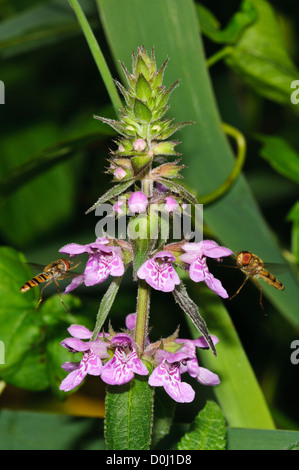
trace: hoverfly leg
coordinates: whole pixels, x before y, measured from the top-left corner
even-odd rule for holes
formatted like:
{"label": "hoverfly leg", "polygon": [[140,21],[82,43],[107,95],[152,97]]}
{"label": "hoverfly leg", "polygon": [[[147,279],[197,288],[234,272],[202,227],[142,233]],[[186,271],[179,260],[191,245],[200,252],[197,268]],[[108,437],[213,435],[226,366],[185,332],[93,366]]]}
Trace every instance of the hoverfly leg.
{"label": "hoverfly leg", "polygon": [[56,279],[54,279],[54,281],[56,285],[59,297],[61,302],[65,309],[68,313],[71,313],[67,308],[62,299],[58,283]]}
{"label": "hoverfly leg", "polygon": [[256,279],[253,276],[253,279],[257,285],[260,291],[260,303],[259,301],[262,310],[263,310],[264,313],[264,309],[262,301],[262,288]]}
{"label": "hoverfly leg", "polygon": [[[81,261],[79,261],[76,265],[71,267],[70,270],[72,270],[78,267],[81,263]],[[70,262],[71,264],[73,263],[71,262]]]}
{"label": "hoverfly leg", "polygon": [[35,309],[36,310],[37,310],[39,306],[43,299],[42,298],[43,290],[44,292],[45,288],[51,284],[52,280],[51,280],[45,284],[41,290],[40,295],[40,297],[37,305]]}
{"label": "hoverfly leg", "polygon": [[247,281],[249,277],[250,276],[246,276],[246,277],[244,281],[237,291],[236,292],[236,293],[228,298],[228,300],[231,300],[236,297],[243,287]]}

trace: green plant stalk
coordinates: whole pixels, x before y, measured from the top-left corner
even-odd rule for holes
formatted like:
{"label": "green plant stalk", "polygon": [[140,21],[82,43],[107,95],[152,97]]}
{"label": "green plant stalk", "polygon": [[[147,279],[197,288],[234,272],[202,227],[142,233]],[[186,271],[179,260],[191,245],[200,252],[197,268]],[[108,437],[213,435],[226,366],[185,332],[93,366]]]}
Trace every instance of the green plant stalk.
{"label": "green plant stalk", "polygon": [[237,152],[236,161],[232,171],[226,180],[214,191],[210,193],[199,198],[199,202],[202,204],[209,204],[215,201],[224,195],[232,186],[238,177],[241,173],[245,161],[246,151],[246,141],[242,133],[232,126],[222,122],[222,127],[224,132],[235,140],[237,147]]}
{"label": "green plant stalk", "polygon": [[119,110],[123,107],[112,77],[101,50],[92,30],[80,5],[77,0],[69,0],[70,5],[74,10],[78,20],[96,64],[105,85],[113,106],[116,114],[118,114]]}
{"label": "green plant stalk", "polygon": [[223,59],[228,55],[231,53],[232,49],[230,46],[226,46],[218,51],[206,60],[206,63],[207,67],[211,67],[212,66],[219,61]]}
{"label": "green plant stalk", "polygon": [[139,354],[143,354],[142,353],[145,347],[145,344],[148,331],[149,308],[150,306],[150,294],[151,288],[144,280],[140,280],[138,285],[137,306],[136,310],[137,314],[135,330],[135,341],[137,345]]}
{"label": "green plant stalk", "polygon": [[[135,330],[135,341],[137,345],[139,353],[142,354],[144,348],[148,330],[149,313],[150,305],[150,294],[151,288],[145,281],[141,280],[139,282],[137,300],[137,305],[136,312],[137,314]],[[153,189],[153,181],[145,177],[142,183],[142,191],[148,196],[146,197],[151,197]],[[151,169],[151,165],[146,172],[149,173]],[[149,236],[148,231],[145,236]]]}

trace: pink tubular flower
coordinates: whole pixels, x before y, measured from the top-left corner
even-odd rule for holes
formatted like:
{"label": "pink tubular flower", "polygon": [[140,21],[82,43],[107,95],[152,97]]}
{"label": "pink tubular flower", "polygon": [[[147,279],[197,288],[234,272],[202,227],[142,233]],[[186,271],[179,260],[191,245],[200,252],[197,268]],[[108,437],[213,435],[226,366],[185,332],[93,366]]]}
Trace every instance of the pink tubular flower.
{"label": "pink tubular flower", "polygon": [[118,180],[122,180],[127,174],[127,172],[121,167],[117,167],[113,172],[114,177]]}
{"label": "pink tubular flower", "polygon": [[74,243],[69,244],[60,249],[60,252],[68,254],[72,257],[84,253],[89,253],[89,258],[85,268],[84,273],[74,278],[72,282],[67,287],[64,293],[67,293],[73,290],[84,282],[85,286],[91,286],[105,281],[109,275],[118,277],[124,274],[124,265],[121,258],[122,253],[120,247],[110,246],[106,246],[109,242],[105,237],[98,239],[93,243],[82,245]]}
{"label": "pink tubular flower", "polygon": [[[206,340],[202,337],[195,340],[176,340],[177,343],[182,343],[182,346],[174,353],[159,349],[154,357],[158,365],[149,377],[149,384],[152,386],[163,386],[165,390],[175,401],[183,403],[189,403],[193,401],[195,393],[192,387],[187,383],[181,381],[181,373],[188,372],[190,376],[194,378],[199,382],[205,385],[216,385],[220,383],[219,377],[207,369],[199,367],[196,356],[196,347],[207,348],[208,346]],[[211,337],[215,345],[219,340],[214,336]]]}
{"label": "pink tubular flower", "polygon": [[73,338],[68,338],[62,341],[61,345],[73,353],[82,352],[83,356],[80,362],[67,362],[62,365],[63,369],[69,372],[66,378],[62,382],[59,388],[64,391],[69,391],[78,386],[83,380],[87,374],[98,376],[100,375],[103,367],[101,359],[108,358],[107,347],[108,343],[98,339],[94,341],[88,341],[84,342],[80,338],[86,339],[91,338],[92,334],[86,327],[79,325],[72,325],[68,330],[73,336]]}
{"label": "pink tubular flower", "polygon": [[133,147],[135,151],[139,151],[140,152],[145,150],[146,146],[147,145],[145,140],[140,138],[135,141],[134,140]]}
{"label": "pink tubular flower", "polygon": [[167,187],[162,184],[163,183],[156,182],[156,187],[159,192],[164,193],[168,191]]}
{"label": "pink tubular flower", "polygon": [[175,199],[172,197],[170,196],[165,198],[165,210],[168,212],[172,212],[176,210],[179,206],[179,205]]}
{"label": "pink tubular flower", "polygon": [[116,334],[111,340],[111,343],[115,348],[114,356],[103,366],[101,376],[102,380],[106,383],[112,385],[121,385],[126,383],[133,379],[135,373],[139,375],[148,375],[148,370],[138,357],[136,348],[130,336],[124,333]]}
{"label": "pink tubular flower", "polygon": [[124,201],[119,200],[115,202],[113,206],[113,210],[119,215],[121,215],[125,212],[121,209],[121,205],[122,206],[124,205]]}
{"label": "pink tubular flower", "polygon": [[128,315],[127,314],[125,322],[126,326],[127,329],[132,330],[135,328],[137,315],[135,314],[137,313],[133,313]]}
{"label": "pink tubular flower", "polygon": [[160,251],[152,258],[147,261],[139,268],[137,272],[137,276],[141,279],[145,279],[148,284],[155,289],[165,292],[169,292],[173,291],[176,285],[180,284],[180,279],[173,266],[172,262],[176,260],[172,253],[165,251]]}
{"label": "pink tubular flower", "polygon": [[148,205],[148,199],[146,195],[141,191],[137,191],[133,193],[132,193],[128,201],[128,205],[131,212],[136,213],[140,213],[145,211]]}
{"label": "pink tubular flower", "polygon": [[225,247],[219,246],[215,241],[209,240],[204,240],[199,243],[187,243],[182,246],[182,248],[186,253],[180,256],[180,260],[185,263],[190,264],[189,271],[190,278],[195,282],[199,282],[203,281],[207,284],[209,288],[223,298],[229,297],[226,291],[222,286],[221,282],[212,275],[209,270],[206,259],[207,257],[219,259],[225,256],[229,256],[233,254],[231,250]]}

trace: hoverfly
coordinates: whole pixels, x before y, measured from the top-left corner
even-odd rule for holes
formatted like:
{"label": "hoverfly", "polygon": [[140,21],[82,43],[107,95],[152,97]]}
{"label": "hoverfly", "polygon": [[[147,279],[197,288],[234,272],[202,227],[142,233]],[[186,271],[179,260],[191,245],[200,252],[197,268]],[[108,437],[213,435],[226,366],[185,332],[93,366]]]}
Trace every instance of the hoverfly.
{"label": "hoverfly", "polygon": [[236,262],[238,266],[245,275],[245,280],[234,295],[230,297],[230,299],[234,298],[238,294],[245,284],[250,277],[255,281],[258,286],[260,290],[260,304],[263,310],[262,297],[262,289],[256,280],[256,278],[262,279],[266,282],[274,287],[279,290],[284,290],[285,288],[283,284],[274,276],[268,272],[266,268],[267,266],[258,256],[248,251],[242,251],[237,254]]}
{"label": "hoverfly", "polygon": [[54,282],[57,288],[58,292],[61,302],[66,310],[68,310],[63,301],[60,294],[59,286],[57,281],[71,276],[77,276],[78,274],[68,273],[69,270],[77,267],[80,263],[76,264],[74,267],[70,268],[70,264],[72,264],[72,262],[65,259],[59,259],[44,267],[43,271],[25,283],[20,289],[21,293],[23,293],[40,284],[46,282],[45,286],[41,290],[39,301],[35,309],[36,311],[42,301],[42,295],[45,288],[53,282]]}

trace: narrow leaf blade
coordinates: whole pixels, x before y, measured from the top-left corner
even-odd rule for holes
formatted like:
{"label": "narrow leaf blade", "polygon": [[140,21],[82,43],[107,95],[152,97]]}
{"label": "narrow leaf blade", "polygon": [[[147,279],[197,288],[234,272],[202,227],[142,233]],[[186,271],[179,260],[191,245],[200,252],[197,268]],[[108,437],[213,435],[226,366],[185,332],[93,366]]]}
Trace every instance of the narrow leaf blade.
{"label": "narrow leaf blade", "polygon": [[115,185],[111,188],[98,199],[97,202],[86,211],[85,214],[87,214],[94,210],[100,205],[120,195],[134,183],[134,179],[130,179],[122,183]]}
{"label": "narrow leaf blade", "polygon": [[186,289],[185,285],[181,282],[178,286],[176,286],[173,292],[174,297],[176,301],[187,315],[196,327],[199,332],[203,335],[210,347],[214,355],[216,356],[216,350],[208,330],[206,323],[200,314],[197,306],[189,296]]}

